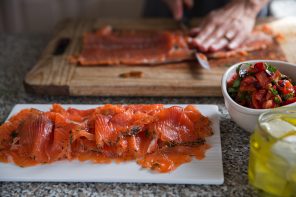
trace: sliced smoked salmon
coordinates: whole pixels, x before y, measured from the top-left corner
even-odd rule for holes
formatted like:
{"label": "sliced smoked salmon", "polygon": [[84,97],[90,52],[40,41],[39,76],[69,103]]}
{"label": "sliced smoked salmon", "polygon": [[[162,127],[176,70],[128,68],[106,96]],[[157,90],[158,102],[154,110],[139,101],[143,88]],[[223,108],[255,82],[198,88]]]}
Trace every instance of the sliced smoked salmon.
{"label": "sliced smoked salmon", "polygon": [[203,159],[206,149],[210,148],[206,143],[206,137],[212,136],[211,122],[208,118],[204,116],[194,107],[190,105],[184,108],[176,106],[165,108],[162,104],[148,105],[112,105],[108,104],[97,108],[86,110],[80,110],[72,108],[66,109],[55,103],[50,110],[45,112],[34,109],[29,109],[23,110],[11,118],[0,126],[0,162],[7,162],[12,161],[16,164],[23,167],[54,162],[60,160],[68,160],[77,159],[81,161],[89,160],[98,163],[120,162],[132,160],[136,160],[142,167],[161,172],[168,172],[173,170],[183,163],[190,162],[193,155],[198,159]]}
{"label": "sliced smoked salmon", "polygon": [[[69,61],[73,63],[77,63],[82,66],[111,65],[142,65],[161,64],[185,61],[195,60],[195,50],[191,43],[194,38],[179,30],[146,30],[116,29],[110,26],[104,26],[93,32],[85,32],[83,36],[82,47],[82,51],[78,54],[69,56]],[[238,49],[230,50],[226,48],[216,52],[209,52],[204,55],[211,59],[216,59],[227,58],[233,56],[238,56],[246,54],[249,52],[264,49],[273,44],[277,44],[276,34],[275,36],[271,30],[267,32],[261,26],[257,26],[254,30]]]}

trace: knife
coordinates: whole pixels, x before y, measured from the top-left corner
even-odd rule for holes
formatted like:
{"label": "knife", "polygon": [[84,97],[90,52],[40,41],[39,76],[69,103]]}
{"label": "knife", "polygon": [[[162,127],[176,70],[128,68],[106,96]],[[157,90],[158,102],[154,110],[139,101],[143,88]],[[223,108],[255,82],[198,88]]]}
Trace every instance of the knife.
{"label": "knife", "polygon": [[[188,9],[185,9],[184,7],[183,14],[183,15],[180,21],[179,20],[179,25],[182,30],[186,33],[189,33],[190,20],[189,13]],[[201,66],[201,67],[205,69],[210,70],[210,65],[209,63],[206,55],[197,51],[198,50],[194,49],[194,54],[195,58]]]}
{"label": "knife", "polygon": [[196,51],[195,54],[195,59],[198,61],[202,68],[209,70],[211,69],[206,55],[202,53]]}

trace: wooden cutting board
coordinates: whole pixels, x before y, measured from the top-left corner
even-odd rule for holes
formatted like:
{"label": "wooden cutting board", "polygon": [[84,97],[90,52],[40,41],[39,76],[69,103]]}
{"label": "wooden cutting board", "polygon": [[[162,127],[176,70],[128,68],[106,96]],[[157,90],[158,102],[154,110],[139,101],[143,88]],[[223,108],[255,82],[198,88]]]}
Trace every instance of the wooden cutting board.
{"label": "wooden cutting board", "polygon": [[[271,23],[272,28],[277,32],[281,32],[285,35],[286,40],[278,46],[271,47],[261,53],[255,52],[248,55],[212,61],[209,62],[214,67],[210,70],[201,69],[198,64],[194,62],[149,66],[127,66],[129,65],[115,66],[83,67],[67,62],[67,57],[72,54],[78,54],[81,49],[81,39],[84,32],[93,30],[103,25],[111,25],[120,28],[149,29],[149,28],[160,29],[177,28],[177,24],[173,21],[168,19],[116,20],[103,20],[75,21],[64,21],[58,25],[52,39],[42,54],[38,62],[27,74],[24,81],[25,87],[27,91],[39,94],[50,95],[93,96],[221,96],[220,85],[220,81],[223,74],[230,64],[241,61],[251,59],[281,59],[296,63],[296,56],[294,52],[296,48],[296,19],[275,21]],[[119,76],[132,71],[138,71],[143,73],[142,78],[123,78]],[[271,57],[269,53],[271,50],[275,54]],[[198,22],[193,20],[193,24]]]}

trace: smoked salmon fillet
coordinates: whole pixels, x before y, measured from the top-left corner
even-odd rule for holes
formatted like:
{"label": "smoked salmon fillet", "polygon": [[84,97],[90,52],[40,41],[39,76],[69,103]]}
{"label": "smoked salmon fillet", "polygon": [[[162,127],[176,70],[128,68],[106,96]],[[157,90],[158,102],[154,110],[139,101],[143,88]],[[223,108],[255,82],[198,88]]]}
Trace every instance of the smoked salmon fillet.
{"label": "smoked salmon fillet", "polygon": [[[119,29],[115,29],[110,26],[105,26],[93,32],[85,32],[83,36],[82,47],[80,54],[72,55],[69,57],[69,61],[83,66],[112,65],[143,65],[162,64],[186,61],[191,61],[195,59],[195,49],[192,49],[190,45],[192,38],[183,32],[178,30],[141,30]],[[221,59],[239,55],[243,55],[249,52],[264,49],[276,42],[272,31],[265,31],[259,25],[238,49],[232,50],[223,49],[217,52],[213,52],[205,54],[209,59]]]}
{"label": "smoked salmon fillet", "polygon": [[89,160],[96,163],[122,162],[131,160],[135,160],[141,167],[160,172],[169,172],[175,169],[184,163],[190,162],[193,156],[197,159],[204,159],[206,150],[210,148],[205,139],[213,134],[210,120],[204,116],[194,107],[190,105],[184,108],[176,106],[165,108],[162,104],[140,105],[113,105],[109,104],[95,108],[86,110],[80,110],[72,108],[66,109],[62,108],[60,104],[54,104],[50,110],[45,112],[34,109],[24,109],[0,126],[0,162],[13,162],[17,165],[23,167],[51,163],[60,160],[72,160],[76,159],[82,161]]}

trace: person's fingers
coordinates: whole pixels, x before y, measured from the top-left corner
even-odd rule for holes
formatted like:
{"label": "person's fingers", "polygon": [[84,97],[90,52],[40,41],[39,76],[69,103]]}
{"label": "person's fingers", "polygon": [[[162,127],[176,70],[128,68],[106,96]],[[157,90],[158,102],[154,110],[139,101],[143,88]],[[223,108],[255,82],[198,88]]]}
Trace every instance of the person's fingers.
{"label": "person's fingers", "polygon": [[193,37],[198,35],[200,33],[201,29],[200,27],[195,27],[194,29],[193,27],[189,33],[189,35]]}
{"label": "person's fingers", "polygon": [[194,3],[194,1],[192,0],[183,0],[184,3],[187,8],[190,9],[193,7]]}
{"label": "person's fingers", "polygon": [[199,40],[197,39],[199,38],[193,38],[190,43],[191,43],[191,46],[203,52],[207,51],[206,50],[203,45],[201,41]]}
{"label": "person's fingers", "polygon": [[214,31],[216,26],[214,25],[216,24],[211,24],[207,25],[204,29],[201,30],[197,38],[198,41],[202,42],[207,39],[209,35],[211,35],[213,31]]}
{"label": "person's fingers", "polygon": [[181,0],[167,0],[168,5],[172,13],[175,20],[180,20],[182,18],[183,14],[183,1]]}
{"label": "person's fingers", "polygon": [[225,34],[225,36],[228,40],[232,40],[235,36],[236,35],[236,31],[234,30],[230,30],[226,32],[228,33]]}
{"label": "person's fingers", "polygon": [[208,48],[204,45],[204,41],[207,40],[209,35],[211,35],[215,28],[215,25],[208,25],[206,28],[201,31],[195,39],[193,39],[192,44],[193,46],[201,51],[206,52]]}
{"label": "person's fingers", "polygon": [[225,35],[225,29],[224,27],[221,27],[217,28],[205,39],[203,43],[203,47],[204,47],[207,52],[211,46],[215,43],[219,41],[221,38],[221,37]]}
{"label": "person's fingers", "polygon": [[226,47],[229,42],[226,38],[222,38],[218,40],[214,43],[213,43],[209,49],[209,51],[214,52],[218,51]]}
{"label": "person's fingers", "polygon": [[163,0],[167,5],[173,16],[175,20],[180,20],[182,18],[183,14],[183,0]]}
{"label": "person's fingers", "polygon": [[240,46],[245,39],[246,38],[246,34],[242,32],[238,32],[231,42],[229,43],[227,47],[232,50]]}

